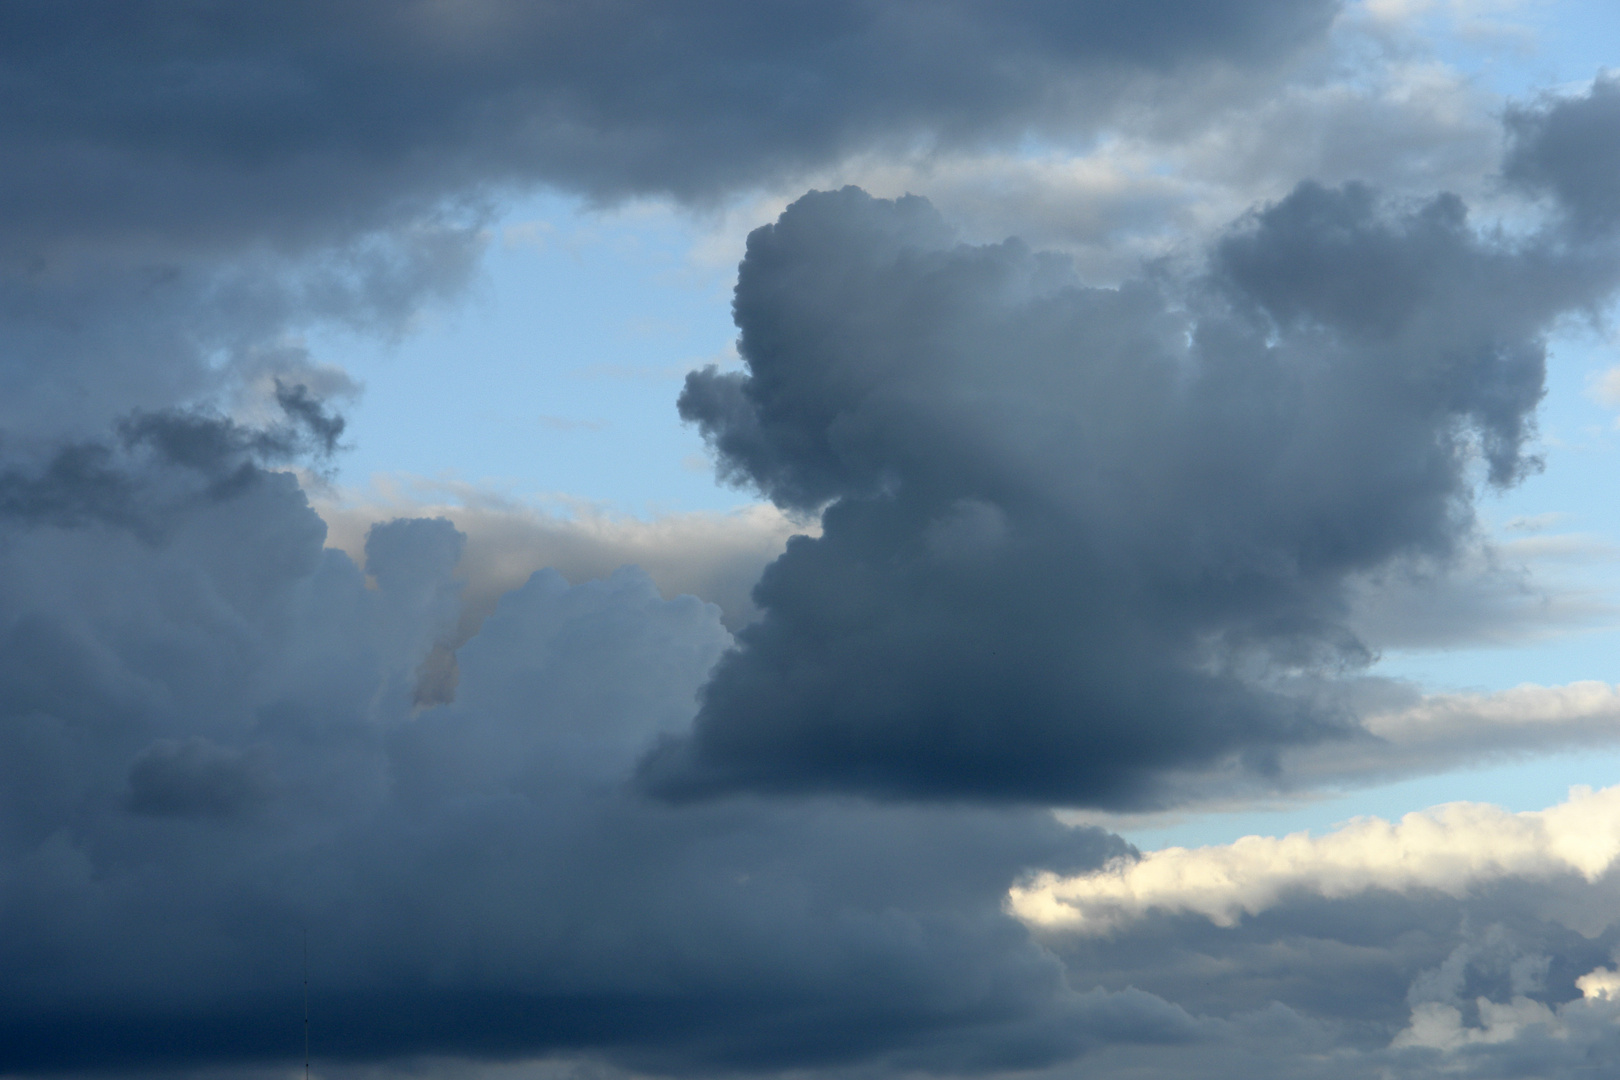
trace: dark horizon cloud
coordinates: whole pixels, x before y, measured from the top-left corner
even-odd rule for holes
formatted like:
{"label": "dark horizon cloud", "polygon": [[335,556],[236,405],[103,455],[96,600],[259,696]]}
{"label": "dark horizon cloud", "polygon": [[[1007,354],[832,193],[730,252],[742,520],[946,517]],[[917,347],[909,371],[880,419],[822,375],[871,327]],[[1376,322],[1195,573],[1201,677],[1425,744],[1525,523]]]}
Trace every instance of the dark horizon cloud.
{"label": "dark horizon cloud", "polygon": [[[761,614],[708,682],[692,735],[672,738],[643,763],[642,782],[665,798],[834,791],[897,799],[974,799],[1136,809],[1174,803],[1168,774],[1234,766],[1258,778],[1277,772],[1279,750],[1355,735],[1358,726],[1331,681],[1372,661],[1348,620],[1353,580],[1407,561],[1451,559],[1473,538],[1477,462],[1490,486],[1506,487],[1539,465],[1524,449],[1544,387],[1546,339],[1561,318],[1599,310],[1620,283],[1620,251],[1609,228],[1566,233],[1557,221],[1523,238],[1475,228],[1457,196],[1391,204],[1363,184],[1329,189],[1308,182],[1219,237],[1198,275],[1151,274],[1113,290],[1082,286],[1067,260],[1008,244],[963,246],[924,199],[875,200],[856,188],[807,195],[750,237],[733,302],[745,372],[690,374],[679,406],[715,449],[720,475],[799,513],[821,512],[821,536],[794,538],[754,591]],[[1572,182],[1558,132],[1613,96],[1601,80],[1588,94],[1519,120],[1513,171],[1533,160],[1583,223],[1602,188]],[[1620,137],[1620,112],[1608,111],[1601,130]]]}

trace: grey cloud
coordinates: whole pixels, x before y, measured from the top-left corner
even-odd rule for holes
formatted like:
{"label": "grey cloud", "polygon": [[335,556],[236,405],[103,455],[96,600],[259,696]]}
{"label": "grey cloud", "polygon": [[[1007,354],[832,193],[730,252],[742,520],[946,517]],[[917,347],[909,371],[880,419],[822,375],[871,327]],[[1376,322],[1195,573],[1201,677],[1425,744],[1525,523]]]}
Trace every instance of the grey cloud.
{"label": "grey cloud", "polygon": [[[1599,968],[1613,968],[1618,937],[1612,909],[1613,876],[1588,883],[1573,875],[1553,883],[1502,882],[1455,898],[1435,892],[1400,893],[1375,889],[1333,901],[1301,894],[1232,927],[1216,927],[1199,918],[1157,917],[1103,938],[1050,941],[1071,969],[1108,987],[1132,985],[1181,1006],[1205,1025],[1206,1038],[1194,1048],[1117,1046],[1085,1067],[1123,1076],[1142,1071],[1162,1077],[1387,1077],[1409,1080],[1433,1077],[1575,1077],[1610,1072],[1620,1060],[1616,1002],[1584,997],[1575,980]],[[1565,907],[1604,912],[1591,925],[1567,917]]]}
{"label": "grey cloud", "polygon": [[12,243],[58,242],[65,236],[191,235],[226,244],[264,236],[297,245],[318,228],[364,231],[414,217],[435,199],[473,187],[536,180],[607,196],[636,192],[708,194],[879,145],[1014,139],[1025,130],[1081,123],[1131,75],[1176,75],[1206,64],[1267,64],[1321,37],[1337,7],[1328,0],[1259,0],[988,4],[971,1],[929,6],[883,0],[759,4],[713,1],[670,9],[630,0],[565,5],[500,2],[400,5],[361,1],[246,11],[227,5],[25,4],[9,8],[0,56],[10,87],[0,129],[13,154],[4,187]]}
{"label": "grey cloud", "polygon": [[475,273],[491,208],[514,192],[543,184],[607,201],[642,193],[711,202],[745,186],[832,164],[858,150],[1015,143],[1025,131],[1088,132],[1142,81],[1167,94],[1200,71],[1278,63],[1323,37],[1335,0],[1258,0],[987,4],[975,0],[920,7],[905,0],[754,4],[718,0],[671,9],[634,0],[538,5],[499,0],[398,5],[365,0],[252,7],[166,2],[137,7],[86,0],[8,5],[0,17],[0,143],[6,151],[0,235],[0,430],[17,439],[91,438],[118,414],[231,398],[298,332],[330,323],[397,335],[419,309],[460,293]]}
{"label": "grey cloud", "polygon": [[332,455],[338,448],[338,441],[346,425],[344,417],[327,412],[320,401],[314,398],[305,384],[287,385],[279,379],[274,379],[275,400],[285,413],[301,427],[314,442],[316,451],[326,456]]}
{"label": "grey cloud", "polygon": [[[298,1049],[299,939],[309,929],[316,1055],[337,1067],[401,1066],[422,1058],[486,1061],[565,1054],[657,1074],[846,1067],[957,1073],[1041,1067],[1120,1042],[1182,1044],[1209,1036],[1201,1020],[1150,994],[1075,983],[1002,907],[1008,882],[1036,866],[1079,872],[1127,850],[1118,839],[1025,810],[735,802],[677,810],[639,797],[629,779],[653,739],[688,727],[700,684],[730,641],[714,607],[688,596],[665,600],[645,575],[629,569],[575,587],[545,571],[507,595],[459,651],[460,681],[451,705],[421,701],[419,664],[457,626],[462,538],[446,521],[400,519],[371,528],[363,567],[322,544],[325,531],[290,474],[260,469],[255,480],[186,506],[153,533],[16,516],[0,521],[0,1065],[9,1074],[259,1069],[289,1062]],[[191,475],[191,465],[155,457],[151,471]]]}
{"label": "grey cloud", "polygon": [[11,440],[48,442],[66,437],[95,438],[118,416],[135,409],[153,411],[233,396],[247,383],[326,384],[290,335],[313,326],[336,326],[383,335],[397,334],[413,313],[462,290],[476,269],[483,245],[477,212],[450,219],[437,215],[379,233],[337,229],[312,246],[267,250],[261,245],[194,250],[181,234],[158,233],[109,244],[62,236],[62,250],[29,253],[15,244],[0,244],[0,371],[9,390],[0,404],[0,427]]}
{"label": "grey cloud", "polygon": [[[821,537],[793,539],[754,592],[763,614],[716,669],[692,735],[671,740],[643,764],[643,782],[674,799],[738,791],[851,791],[883,796],[1025,800],[1126,807],[1175,798],[1166,774],[1233,764],[1262,779],[1278,769],[1277,751],[1354,733],[1348,709],[1332,692],[1289,693],[1289,681],[1359,668],[1371,655],[1350,630],[1353,583],[1411,559],[1451,560],[1472,544],[1473,461],[1503,486],[1537,465],[1523,450],[1543,388],[1544,337],[1557,318],[1610,295],[1620,264],[1612,247],[1567,248],[1551,233],[1513,242],[1474,230],[1456,196],[1388,204],[1368,187],[1304,185],[1229,230],[1198,275],[1153,274],[1110,291],[1081,286],[1066,261],[1018,245],[961,246],[925,200],[876,201],[855,189],[809,195],[751,236],[734,303],[746,373],[690,375],[679,405],[717,450],[721,474],[799,512],[824,507]],[[968,508],[997,526],[943,559],[939,539],[961,530]]]}

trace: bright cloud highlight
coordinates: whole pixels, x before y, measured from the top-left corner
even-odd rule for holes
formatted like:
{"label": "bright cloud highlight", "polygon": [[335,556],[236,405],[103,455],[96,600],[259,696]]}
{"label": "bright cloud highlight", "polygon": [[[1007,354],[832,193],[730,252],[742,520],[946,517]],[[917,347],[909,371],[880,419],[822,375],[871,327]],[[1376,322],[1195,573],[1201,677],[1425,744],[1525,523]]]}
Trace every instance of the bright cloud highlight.
{"label": "bright cloud highlight", "polygon": [[1567,802],[1543,811],[1512,813],[1490,804],[1458,802],[1406,815],[1397,824],[1377,818],[1360,818],[1321,838],[1303,832],[1280,837],[1247,836],[1229,845],[1190,849],[1174,847],[1113,861],[1100,871],[1068,877],[1044,872],[1008,891],[1008,909],[1034,928],[1103,934],[1154,911],[1200,915],[1223,927],[1276,906],[1291,893],[1311,893],[1333,900],[1376,889],[1409,892],[1428,888],[1459,899],[1479,884],[1509,876],[1542,879],[1575,874],[1592,883],[1606,873],[1620,852],[1620,785],[1599,791],[1575,788]]}

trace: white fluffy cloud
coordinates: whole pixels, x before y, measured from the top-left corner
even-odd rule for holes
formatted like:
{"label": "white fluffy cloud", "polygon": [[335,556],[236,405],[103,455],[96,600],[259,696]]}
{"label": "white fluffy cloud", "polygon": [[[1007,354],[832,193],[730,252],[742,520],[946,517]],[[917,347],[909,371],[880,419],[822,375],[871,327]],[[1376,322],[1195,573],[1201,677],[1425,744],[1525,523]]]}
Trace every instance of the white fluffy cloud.
{"label": "white fluffy cloud", "polygon": [[1115,861],[1100,871],[1069,877],[1045,872],[1009,891],[1008,908],[1031,925],[1047,929],[1103,934],[1152,910],[1196,913],[1223,927],[1275,906],[1291,893],[1314,893],[1325,898],[1341,898],[1372,889],[1407,891],[1431,889],[1459,898],[1477,885],[1505,877],[1543,879],[1576,873],[1591,883],[1606,873],[1620,851],[1620,789],[1620,785],[1596,792],[1574,788],[1569,801],[1544,811],[1513,813],[1485,803],[1453,803],[1406,815],[1398,822],[1363,817],[1319,838],[1303,832],[1281,837],[1248,836],[1228,845],[1190,849],[1173,847]]}

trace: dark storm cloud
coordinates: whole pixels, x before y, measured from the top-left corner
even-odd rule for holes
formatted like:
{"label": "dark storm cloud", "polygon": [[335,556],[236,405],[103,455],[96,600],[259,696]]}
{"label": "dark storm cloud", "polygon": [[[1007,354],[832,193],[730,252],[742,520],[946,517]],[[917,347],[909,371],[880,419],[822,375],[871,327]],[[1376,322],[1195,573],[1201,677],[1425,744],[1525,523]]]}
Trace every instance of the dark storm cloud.
{"label": "dark storm cloud", "polygon": [[876,201],[856,189],[808,195],[750,237],[733,304],[747,372],[691,374],[679,405],[716,449],[721,474],[799,512],[825,507],[820,538],[795,538],[755,588],[763,619],[745,630],[706,688],[693,735],[671,740],[643,765],[644,782],[675,799],[732,791],[851,791],[885,796],[1027,800],[1126,807],[1170,798],[1159,777],[1235,759],[1263,777],[1279,749],[1349,733],[1350,719],[1318,678],[1311,694],[1287,692],[1290,680],[1358,667],[1370,658],[1348,627],[1350,579],[1409,558],[1446,559],[1472,534],[1473,460],[1500,486],[1536,466],[1522,451],[1543,387],[1546,333],[1557,317],[1608,297],[1620,265],[1610,244],[1571,248],[1552,235],[1512,242],[1476,232],[1455,196],[1390,206],[1368,187],[1306,185],[1236,225],[1190,279],[1164,271],[1110,290],[1080,286],[1066,262],[1019,245],[961,246],[925,200]]}
{"label": "dark storm cloud", "polygon": [[[299,1049],[299,939],[310,930],[315,1047],[322,1060],[363,1064],[432,1056],[482,1060],[577,1052],[658,1073],[861,1063],[958,1073],[1048,1065],[1117,1041],[1182,1043],[1206,1037],[1199,1020],[1150,994],[1078,986],[1003,908],[1007,883],[1036,866],[1078,873],[1126,850],[1117,839],[1031,811],[737,803],[677,810],[639,798],[628,779],[653,738],[689,725],[698,686],[730,640],[714,608],[687,596],[666,602],[637,570],[575,587],[546,571],[508,595],[462,650],[454,704],[419,707],[420,662],[457,625],[461,537],[446,521],[396,520],[371,529],[364,569],[322,544],[324,531],[290,474],[258,469],[253,479],[176,508],[150,534],[38,516],[0,519],[0,1070],[9,1074],[286,1064]],[[195,484],[196,454],[144,458],[143,491]],[[240,443],[241,430],[225,426],[187,447]]]}
{"label": "dark storm cloud", "polygon": [[1097,118],[1097,99],[1132,75],[1174,75],[1203,64],[1267,64],[1320,37],[1338,6],[1330,0],[1185,0],[915,4],[901,0],[751,3],[722,0],[671,6],[628,0],[532,4],[496,1],[392,3],[350,0],[337,4],[25,3],[8,5],[0,30],[0,65],[7,87],[0,122],[9,162],[0,197],[15,210],[3,227],[13,243],[154,233],[298,243],[311,229],[389,224],[404,205],[491,184],[540,180],[604,196],[641,192],[701,196],[884,145],[1014,138],[1027,128],[1058,129]]}

